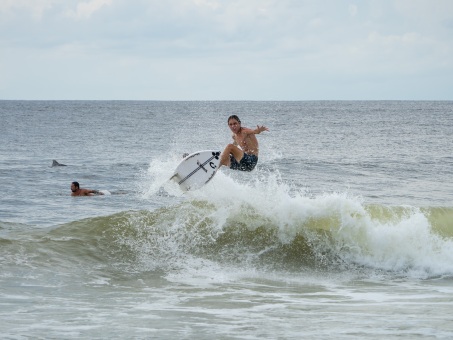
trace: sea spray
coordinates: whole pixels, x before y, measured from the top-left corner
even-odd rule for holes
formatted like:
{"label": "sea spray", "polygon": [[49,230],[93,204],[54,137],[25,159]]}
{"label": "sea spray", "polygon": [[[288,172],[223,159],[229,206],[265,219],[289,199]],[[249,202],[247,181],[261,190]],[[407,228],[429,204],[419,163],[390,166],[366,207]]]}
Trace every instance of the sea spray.
{"label": "sea spray", "polygon": [[[343,193],[330,193],[314,196],[294,188],[284,182],[278,171],[258,171],[253,174],[235,172],[226,169],[218,172],[214,179],[202,189],[181,195],[180,204],[155,212],[160,215],[159,222],[148,227],[160,230],[146,241],[146,247],[155,251],[151,264],[160,259],[162,265],[168,264],[171,257],[173,266],[190,263],[188,258],[230,263],[251,268],[265,267],[269,269],[284,268],[293,271],[317,268],[344,270],[354,270],[358,268],[391,271],[402,274],[428,276],[449,274],[453,272],[452,266],[451,241],[443,238],[432,230],[429,212],[413,207],[388,207],[380,205],[366,205],[362,198]],[[169,166],[160,163],[150,166],[150,172],[155,172],[151,186],[156,190],[158,181],[163,179],[161,172]]]}

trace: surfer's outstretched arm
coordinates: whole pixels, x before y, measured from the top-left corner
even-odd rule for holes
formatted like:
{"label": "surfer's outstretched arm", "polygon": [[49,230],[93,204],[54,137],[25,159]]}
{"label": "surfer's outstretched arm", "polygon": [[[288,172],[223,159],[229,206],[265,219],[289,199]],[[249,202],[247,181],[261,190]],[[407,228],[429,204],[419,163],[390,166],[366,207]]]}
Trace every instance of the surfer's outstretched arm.
{"label": "surfer's outstretched arm", "polygon": [[251,129],[243,127],[242,128],[242,132],[243,132],[247,134],[259,134],[264,131],[269,131],[269,129],[263,125],[261,126],[257,125],[257,128],[255,129]]}

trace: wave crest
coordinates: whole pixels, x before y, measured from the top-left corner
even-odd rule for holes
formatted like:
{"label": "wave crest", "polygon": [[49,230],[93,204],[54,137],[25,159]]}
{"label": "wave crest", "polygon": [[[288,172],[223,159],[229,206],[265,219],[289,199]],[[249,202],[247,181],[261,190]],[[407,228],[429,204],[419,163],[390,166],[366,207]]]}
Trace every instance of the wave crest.
{"label": "wave crest", "polygon": [[161,270],[167,273],[184,269],[195,270],[201,266],[226,265],[247,270],[280,270],[299,272],[307,270],[340,271],[373,270],[425,277],[453,274],[452,208],[385,207],[377,205],[365,206],[357,199],[338,194],[332,194],[313,198],[307,198],[299,195],[287,196],[285,201],[265,206],[257,200],[225,200],[190,197],[185,202],[151,211],[129,211],[103,217],[90,218],[65,224],[51,230],[34,231],[32,235],[9,237],[3,237],[2,244],[13,252],[15,248],[28,249],[29,253],[45,255],[53,259],[47,262],[39,256],[31,255],[32,261],[40,261],[52,265],[63,265],[59,259],[66,259],[65,266],[70,267],[74,262],[89,265],[118,268],[127,272]]}

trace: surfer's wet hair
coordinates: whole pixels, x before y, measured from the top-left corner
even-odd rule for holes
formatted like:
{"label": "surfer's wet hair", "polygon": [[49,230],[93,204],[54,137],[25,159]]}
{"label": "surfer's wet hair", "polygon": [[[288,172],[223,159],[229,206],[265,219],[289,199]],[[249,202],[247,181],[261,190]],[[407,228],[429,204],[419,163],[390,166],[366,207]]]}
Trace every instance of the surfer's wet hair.
{"label": "surfer's wet hair", "polygon": [[232,115],[228,118],[228,122],[232,119],[233,119],[239,122],[240,124],[241,122],[238,116],[236,115]]}
{"label": "surfer's wet hair", "polygon": [[72,185],[73,183],[76,188],[80,188],[80,186],[78,182],[76,181],[72,182]]}

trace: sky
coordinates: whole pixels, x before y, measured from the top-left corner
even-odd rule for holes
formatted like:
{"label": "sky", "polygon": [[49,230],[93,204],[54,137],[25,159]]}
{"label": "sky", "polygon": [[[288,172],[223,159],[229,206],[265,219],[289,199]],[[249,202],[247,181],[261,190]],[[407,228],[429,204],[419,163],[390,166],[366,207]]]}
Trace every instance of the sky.
{"label": "sky", "polygon": [[338,100],[453,100],[453,0],[150,0],[0,0],[0,100]]}

